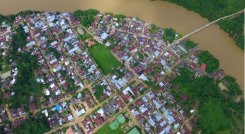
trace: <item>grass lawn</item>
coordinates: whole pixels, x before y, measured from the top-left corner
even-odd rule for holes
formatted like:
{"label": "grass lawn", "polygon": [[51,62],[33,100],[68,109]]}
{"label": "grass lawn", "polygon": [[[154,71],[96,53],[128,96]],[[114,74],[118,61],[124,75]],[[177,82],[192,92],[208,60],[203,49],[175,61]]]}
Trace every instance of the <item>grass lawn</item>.
{"label": "grass lawn", "polygon": [[109,124],[106,124],[106,125],[100,128],[96,133],[97,134],[123,134],[123,132],[121,128],[121,125],[119,125],[119,127],[117,129],[113,130],[110,128]]}
{"label": "grass lawn", "polygon": [[222,108],[219,104],[214,101],[210,100],[207,100],[200,109],[199,112],[200,124],[203,131],[203,133],[212,133],[217,132],[230,128],[230,122],[229,118],[226,117]]}
{"label": "grass lawn", "polygon": [[113,69],[117,68],[117,67],[121,66],[121,64],[111,53],[105,46],[100,44],[95,44],[97,45],[94,45],[90,47],[89,46],[89,51],[92,55],[94,59],[101,69],[102,71],[105,75],[111,73]]}
{"label": "grass lawn", "polygon": [[7,72],[11,70],[11,66],[7,63],[6,59],[1,58],[3,59],[1,59],[0,57],[0,64],[1,68],[0,66],[0,72],[3,73]]}

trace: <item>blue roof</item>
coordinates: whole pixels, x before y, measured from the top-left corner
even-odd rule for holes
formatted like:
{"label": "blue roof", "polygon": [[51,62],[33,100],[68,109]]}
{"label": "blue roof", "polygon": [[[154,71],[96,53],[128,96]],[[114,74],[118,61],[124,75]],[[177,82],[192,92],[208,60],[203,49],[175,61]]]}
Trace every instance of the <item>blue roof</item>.
{"label": "blue roof", "polygon": [[59,111],[62,109],[60,105],[58,104],[56,104],[56,110]]}

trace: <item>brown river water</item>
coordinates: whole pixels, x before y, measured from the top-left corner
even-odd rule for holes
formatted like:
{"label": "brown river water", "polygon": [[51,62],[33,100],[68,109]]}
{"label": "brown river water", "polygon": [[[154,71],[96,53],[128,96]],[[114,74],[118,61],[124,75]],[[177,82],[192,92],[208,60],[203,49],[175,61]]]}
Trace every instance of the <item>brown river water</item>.
{"label": "brown river water", "polygon": [[[5,15],[17,13],[17,12],[30,9],[33,10],[50,11],[71,12],[77,9],[88,9],[92,8],[104,12],[120,13],[129,16],[137,17],[148,22],[154,23],[162,27],[172,27],[178,32],[184,35],[208,23],[208,20],[204,18],[193,12],[187,10],[181,7],[167,2],[163,2],[159,0],[152,1],[148,0],[0,0],[0,13]],[[228,35],[228,34],[221,30],[218,25],[215,24],[201,31],[190,37],[190,39],[198,43],[201,48],[210,52],[217,58],[219,59],[221,66],[225,71],[225,73],[232,76],[236,78],[238,82],[242,89],[244,89],[244,52],[237,47],[236,47],[234,42]]]}

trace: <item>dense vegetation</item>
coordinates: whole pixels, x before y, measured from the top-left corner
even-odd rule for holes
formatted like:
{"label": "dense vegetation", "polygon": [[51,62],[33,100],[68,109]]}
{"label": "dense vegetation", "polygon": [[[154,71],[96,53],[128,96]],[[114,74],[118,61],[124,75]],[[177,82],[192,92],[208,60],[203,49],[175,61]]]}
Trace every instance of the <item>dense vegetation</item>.
{"label": "dense vegetation", "polygon": [[10,107],[17,107],[23,105],[26,107],[28,106],[29,98],[31,96],[40,96],[41,86],[38,82],[37,84],[34,74],[34,72],[37,68],[38,67],[36,57],[33,56],[29,53],[18,53],[17,56],[18,57],[16,62],[17,64],[18,74],[16,78],[16,82],[13,87],[15,93],[14,97],[11,97],[10,104],[11,104]]}
{"label": "dense vegetation", "polygon": [[15,92],[15,95],[8,100],[10,103],[10,107],[15,107],[15,108],[20,106],[23,105],[27,108],[30,96],[39,96],[40,94],[41,89],[41,85],[36,81],[34,73],[38,66],[37,58],[29,53],[30,52],[24,52],[18,51],[18,48],[22,48],[26,43],[26,36],[22,27],[20,26],[16,29],[16,33],[17,34],[13,35],[13,40],[11,44],[10,45],[10,53],[8,59],[14,60],[12,61],[16,63],[17,70],[18,68],[18,73],[16,78],[16,82],[13,87],[12,87]]}
{"label": "dense vegetation", "polygon": [[206,64],[206,71],[207,73],[211,73],[216,70],[219,69],[219,62],[214,56],[207,51],[201,51],[201,52],[198,56],[199,60],[199,64]]}
{"label": "dense vegetation", "polygon": [[[245,1],[243,0],[165,0],[182,6],[190,10],[192,10],[198,13],[202,16],[206,18],[210,21],[214,20],[220,17],[237,12],[244,9],[245,5]],[[244,41],[243,35],[244,37],[243,28],[244,14],[243,14],[238,17],[234,19],[226,20],[224,20],[219,23],[220,27],[230,35],[235,41],[238,47],[239,47],[244,50]]]}
{"label": "dense vegetation", "polygon": [[221,28],[229,34],[229,36],[233,38],[238,46],[240,48],[244,50],[244,36],[243,32],[244,20],[244,14],[242,14],[237,17],[231,20],[224,20],[219,23]]}
{"label": "dense vegetation", "polygon": [[156,33],[158,29],[158,28],[155,24],[151,24],[150,33]]}
{"label": "dense vegetation", "polygon": [[0,14],[0,24],[5,20],[5,16],[4,16]]}
{"label": "dense vegetation", "polygon": [[170,28],[168,28],[164,29],[164,31],[163,40],[168,41],[170,43],[172,43],[176,38],[176,31],[174,29]]}
{"label": "dense vegetation", "polygon": [[197,45],[197,44],[190,40],[188,40],[182,43],[185,43],[182,45],[186,46],[184,47],[189,50],[196,47]]}
{"label": "dense vegetation", "polygon": [[39,117],[36,116],[35,118],[30,118],[27,120],[21,123],[22,124],[18,127],[13,129],[12,132],[15,134],[42,134],[50,130],[49,125],[48,127],[48,123],[43,116]]}
{"label": "dense vegetation", "polygon": [[85,11],[79,10],[77,10],[73,12],[73,16],[77,19],[80,20],[81,24],[86,27],[88,27],[92,24],[93,20],[94,22],[95,16],[100,12],[94,9],[90,9],[88,10],[83,10]]}
{"label": "dense vegetation", "polygon": [[120,14],[116,14],[114,15],[113,16],[113,17],[118,19],[119,22],[124,20],[126,17],[125,15]]}
{"label": "dense vegetation", "polygon": [[[5,63],[4,65],[4,60],[3,56],[0,56],[0,72],[6,72],[4,71],[4,67]],[[3,49],[0,49],[0,53],[3,53]]]}
{"label": "dense vegetation", "polygon": [[[193,73],[187,68],[182,68],[179,70],[180,74],[171,82],[174,86],[171,90],[174,96],[178,103],[179,103],[188,111],[192,109],[197,105],[197,109],[195,109],[197,118],[195,129],[197,129],[193,131],[200,131],[206,134],[219,133],[217,132],[223,133],[224,131],[228,132],[237,133],[243,133],[243,127],[244,123],[243,118],[244,118],[243,114],[244,110],[244,100],[237,102],[232,98],[236,97],[232,94],[221,92],[215,80],[207,76],[203,76],[199,78],[195,78]],[[240,89],[231,84],[229,90],[235,90],[239,94],[234,94],[236,95],[241,94]],[[225,81],[227,80],[222,80]]]}
{"label": "dense vegetation", "polygon": [[3,21],[7,21],[6,22],[11,24],[12,23],[13,23],[16,16],[20,16],[24,17],[30,14],[35,13],[39,13],[39,11],[35,11],[27,10],[26,11],[22,11],[14,15],[13,14],[6,16],[4,16],[0,14],[0,25]]}
{"label": "dense vegetation", "polygon": [[230,76],[225,76],[224,79],[225,85],[229,90],[228,89],[228,94],[233,96],[237,96],[241,94],[242,94],[242,90],[241,92],[240,87],[236,82],[236,79]]}
{"label": "dense vegetation", "polygon": [[17,34],[13,35],[13,39],[11,44],[10,45],[11,49],[10,53],[12,56],[16,56],[15,55],[18,49],[23,47],[27,44],[26,37],[27,39],[27,34],[26,34],[21,26],[18,26],[16,29],[16,33]]}
{"label": "dense vegetation", "polygon": [[95,88],[94,96],[95,96],[97,100],[102,101],[103,101],[102,98],[104,90],[106,87],[105,85],[100,86],[102,85],[96,85]]}

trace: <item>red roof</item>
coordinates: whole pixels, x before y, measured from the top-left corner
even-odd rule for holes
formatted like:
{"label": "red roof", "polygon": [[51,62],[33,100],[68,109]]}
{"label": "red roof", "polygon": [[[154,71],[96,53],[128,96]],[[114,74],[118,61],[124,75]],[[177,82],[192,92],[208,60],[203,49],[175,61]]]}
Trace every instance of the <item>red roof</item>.
{"label": "red roof", "polygon": [[70,126],[68,130],[67,128],[66,134],[74,134],[71,127]]}
{"label": "red roof", "polygon": [[112,30],[111,30],[109,35],[114,35],[114,34],[116,30],[114,27]]}
{"label": "red roof", "polygon": [[201,64],[201,70],[205,72],[206,70],[206,64]]}

